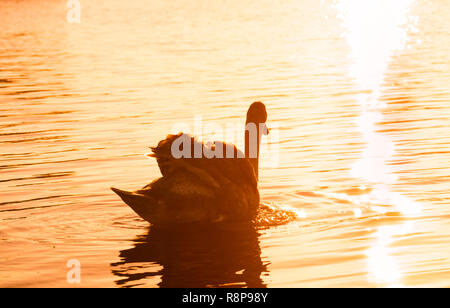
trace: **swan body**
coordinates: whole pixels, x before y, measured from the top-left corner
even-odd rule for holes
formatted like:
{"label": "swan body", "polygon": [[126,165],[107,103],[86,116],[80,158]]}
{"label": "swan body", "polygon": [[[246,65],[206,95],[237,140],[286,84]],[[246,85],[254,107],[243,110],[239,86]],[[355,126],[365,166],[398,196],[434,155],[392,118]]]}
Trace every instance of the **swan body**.
{"label": "swan body", "polygon": [[[114,188],[110,188],[142,218],[154,225],[180,224],[185,223],[212,223],[226,221],[252,221],[256,216],[260,200],[258,188],[258,157],[254,158],[248,157],[248,137],[246,133],[246,154],[242,153],[233,145],[220,142],[216,142],[209,146],[197,141],[194,137],[180,133],[176,135],[168,135],[166,139],[160,141],[157,147],[153,147],[150,156],[156,158],[162,176],[141,189],[134,192],[129,192]],[[173,144],[182,138],[191,145],[191,150],[201,148],[203,153],[223,147],[223,152],[231,150],[234,154],[232,158],[220,158],[214,157],[208,158],[203,154],[199,157],[192,155],[185,157],[175,158],[172,149]],[[251,105],[247,114],[247,123],[254,122],[265,123],[267,116],[264,104],[257,102]],[[258,154],[260,137],[264,132],[258,132]]]}

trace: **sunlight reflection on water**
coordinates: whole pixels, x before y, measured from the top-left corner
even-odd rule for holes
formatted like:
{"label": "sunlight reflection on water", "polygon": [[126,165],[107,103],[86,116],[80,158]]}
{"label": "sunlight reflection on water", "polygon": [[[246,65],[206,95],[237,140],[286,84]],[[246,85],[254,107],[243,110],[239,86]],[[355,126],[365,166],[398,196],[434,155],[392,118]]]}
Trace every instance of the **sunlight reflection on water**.
{"label": "sunlight reflection on water", "polygon": [[[351,48],[350,54],[352,62],[349,74],[354,77],[361,90],[367,92],[358,96],[361,107],[361,114],[355,122],[364,139],[366,146],[362,153],[362,157],[356,162],[351,170],[351,176],[368,181],[375,187],[367,197],[374,203],[373,209],[381,213],[397,211],[403,214],[419,214],[422,206],[397,192],[391,190],[390,185],[396,183],[398,177],[388,164],[395,154],[395,145],[388,135],[377,132],[377,126],[383,119],[382,109],[387,105],[380,100],[385,75],[393,54],[405,47],[407,39],[409,9],[414,0],[402,0],[398,1],[382,0],[378,1],[340,0],[337,5],[347,29],[345,36]],[[400,232],[405,235],[405,229],[401,226],[384,226],[378,228],[375,245],[367,251],[369,271],[377,283],[385,283],[389,286],[399,286],[402,276],[395,259],[390,252],[388,245],[393,241],[392,237]],[[408,232],[413,231],[412,224],[408,223]],[[387,207],[378,205],[393,206],[395,211]]]}

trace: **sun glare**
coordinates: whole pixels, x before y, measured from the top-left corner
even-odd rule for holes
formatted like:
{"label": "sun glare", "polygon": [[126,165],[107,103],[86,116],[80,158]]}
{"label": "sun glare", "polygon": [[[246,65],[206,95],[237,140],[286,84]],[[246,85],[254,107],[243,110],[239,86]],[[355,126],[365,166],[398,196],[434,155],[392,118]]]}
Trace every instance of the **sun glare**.
{"label": "sun glare", "polygon": [[[383,84],[389,64],[394,53],[400,51],[406,46],[409,20],[408,13],[413,0],[401,0],[397,1],[385,0],[372,1],[368,0],[340,0],[336,4],[345,28],[345,37],[350,48],[350,63],[349,74],[361,91],[357,98],[361,108],[360,115],[357,119],[356,126],[366,144],[360,158],[353,166],[351,170],[351,175],[372,184],[374,188],[367,197],[372,205],[372,209],[380,213],[398,212],[404,215],[414,214],[420,211],[420,205],[399,193],[391,190],[390,186],[398,181],[398,177],[389,164],[396,153],[394,144],[389,135],[381,133],[377,130],[377,126],[383,119],[382,109],[387,106],[380,100],[380,96],[383,91]],[[390,226],[378,228],[375,244],[367,251],[368,259],[369,276],[377,283],[382,283],[388,286],[398,286],[401,281],[401,274],[397,263],[388,246],[392,241],[392,237],[398,233],[402,226]],[[355,215],[360,214],[356,210]]]}

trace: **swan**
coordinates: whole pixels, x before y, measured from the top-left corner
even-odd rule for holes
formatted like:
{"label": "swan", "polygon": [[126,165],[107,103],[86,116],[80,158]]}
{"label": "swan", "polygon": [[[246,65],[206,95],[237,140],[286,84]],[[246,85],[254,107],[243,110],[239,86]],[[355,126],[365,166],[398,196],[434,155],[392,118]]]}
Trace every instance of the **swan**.
{"label": "swan", "polygon": [[186,134],[169,135],[156,146],[151,148],[152,152],[149,156],[156,158],[162,176],[139,190],[132,192],[125,191],[112,187],[113,191],[142,218],[153,225],[165,225],[187,223],[207,223],[249,221],[253,220],[256,216],[260,201],[258,186],[258,174],[259,152],[261,137],[269,133],[266,123],[267,117],[266,106],[261,102],[253,102],[247,112],[245,131],[245,155],[233,145],[217,141],[211,144],[205,144]]}

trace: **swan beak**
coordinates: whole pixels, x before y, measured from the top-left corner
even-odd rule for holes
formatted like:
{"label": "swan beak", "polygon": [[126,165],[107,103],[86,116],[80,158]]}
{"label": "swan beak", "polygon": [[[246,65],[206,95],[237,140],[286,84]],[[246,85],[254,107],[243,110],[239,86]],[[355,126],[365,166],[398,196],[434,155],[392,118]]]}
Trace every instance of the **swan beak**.
{"label": "swan beak", "polygon": [[269,129],[265,123],[263,123],[262,132],[263,135],[269,135]]}

